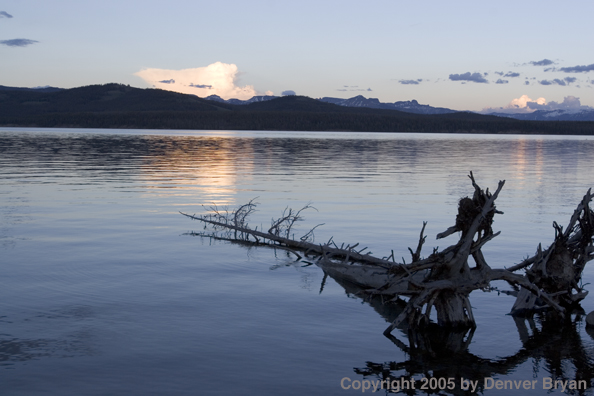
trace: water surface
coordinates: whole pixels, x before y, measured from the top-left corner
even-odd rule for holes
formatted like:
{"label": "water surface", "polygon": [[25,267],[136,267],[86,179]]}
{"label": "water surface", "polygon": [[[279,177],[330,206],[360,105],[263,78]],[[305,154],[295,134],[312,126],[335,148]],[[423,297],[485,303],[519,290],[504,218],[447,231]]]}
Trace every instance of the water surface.
{"label": "water surface", "polygon": [[[250,223],[265,226],[287,206],[299,209],[310,202],[317,210],[307,211],[299,232],[324,222],[316,231],[316,241],[359,242],[378,256],[394,254],[409,260],[408,246],[415,247],[422,222],[428,221],[426,255],[435,247],[455,243],[455,236],[437,242],[433,237],[453,224],[458,199],[473,192],[467,173],[472,170],[481,187],[495,189],[499,180],[507,180],[496,206],[506,214],[497,217],[493,228],[503,233],[483,249],[491,267],[509,266],[534,253],[539,241],[548,246],[553,237],[552,221],[565,224],[586,190],[593,186],[594,140],[588,137],[330,133],[33,129],[0,129],[0,390],[3,395],[51,395],[342,394],[340,379],[362,380],[406,376],[446,376],[442,362],[417,360],[382,335],[388,323],[375,309],[329,278],[320,294],[323,272],[315,266],[305,267],[285,252],[244,247],[183,234],[203,228],[177,212],[206,213],[204,206],[233,207],[255,198],[260,204]],[[469,363],[451,361],[452,367],[488,362],[495,378],[520,380],[586,377],[592,370],[593,343],[581,320],[557,337],[571,341],[571,349],[560,351],[556,363],[542,338],[551,338],[546,322],[517,323],[507,315],[515,299],[505,294],[474,292],[471,298],[478,327],[464,356]],[[484,390],[484,394],[541,394],[544,390],[508,391]],[[594,282],[594,273],[587,267],[583,282]],[[587,312],[594,309],[591,296],[582,303]],[[407,344],[407,335],[395,330],[398,339]]]}

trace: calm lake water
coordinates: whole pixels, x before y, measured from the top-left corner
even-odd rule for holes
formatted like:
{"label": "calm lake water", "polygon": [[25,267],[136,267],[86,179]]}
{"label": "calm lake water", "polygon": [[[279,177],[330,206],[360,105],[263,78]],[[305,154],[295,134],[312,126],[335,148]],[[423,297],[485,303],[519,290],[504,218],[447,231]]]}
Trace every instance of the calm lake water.
{"label": "calm lake water", "polygon": [[[458,199],[474,192],[467,176],[472,169],[479,185],[494,190],[499,180],[507,180],[496,204],[505,214],[497,217],[493,228],[503,233],[483,248],[491,267],[509,266],[534,253],[539,242],[548,247],[554,235],[552,221],[565,225],[587,189],[594,186],[594,137],[584,137],[406,134],[37,129],[0,129],[0,395],[335,395],[361,393],[361,389],[344,390],[340,384],[356,386],[366,380],[416,378],[418,388],[423,377],[483,380],[483,376],[504,380],[537,381],[535,390],[480,389],[484,395],[543,395],[543,379],[594,379],[594,342],[579,317],[571,327],[551,330],[543,320],[516,321],[508,314],[515,297],[495,292],[475,292],[470,296],[478,326],[467,348],[449,356],[415,356],[382,335],[388,323],[375,307],[352,294],[330,278],[322,285],[324,274],[317,266],[305,266],[283,251],[247,247],[186,235],[204,227],[178,213],[207,213],[203,205],[233,208],[255,198],[260,203],[249,224],[266,226],[288,206],[298,209],[310,202],[317,210],[306,211],[297,233],[324,222],[316,231],[316,241],[359,242],[380,257],[394,254],[409,261],[408,247],[415,247],[423,220],[428,221],[425,257],[436,246],[443,248],[456,242],[456,235],[436,242],[435,235],[454,224]],[[472,394],[459,390],[411,391],[407,394]],[[590,296],[582,304],[586,312],[594,311],[594,297]],[[583,281],[594,283],[594,268],[586,268]],[[394,335],[407,346],[407,334],[395,329]]]}

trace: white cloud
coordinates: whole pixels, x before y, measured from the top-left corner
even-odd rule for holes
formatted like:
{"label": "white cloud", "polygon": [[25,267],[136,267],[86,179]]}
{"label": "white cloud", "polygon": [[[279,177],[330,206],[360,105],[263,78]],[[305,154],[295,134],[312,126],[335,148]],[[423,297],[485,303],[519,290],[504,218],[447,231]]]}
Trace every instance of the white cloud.
{"label": "white cloud", "polygon": [[563,102],[559,103],[552,101],[548,103],[544,104],[532,103],[528,103],[528,107],[530,107],[533,111],[538,110],[592,110],[593,108],[589,106],[582,105],[579,98],[574,96],[568,96],[564,98]]}
{"label": "white cloud", "polygon": [[[144,69],[134,74],[140,77],[148,83],[156,88],[188,94],[193,94],[203,98],[212,95],[217,95],[225,99],[235,98],[245,100],[259,94],[252,85],[240,86],[236,85],[239,72],[236,64],[227,64],[220,62],[216,62],[205,67],[177,70],[158,69],[150,68]],[[273,94],[269,90],[266,94]]]}
{"label": "white cloud", "polygon": [[546,99],[542,97],[535,100],[531,99],[528,95],[523,95],[519,98],[513,99],[508,105],[504,107],[494,108],[485,108],[480,112],[487,113],[495,112],[502,113],[529,113],[537,110],[532,108],[532,105],[546,105]]}
{"label": "white cloud", "polygon": [[533,100],[526,95],[522,95],[520,98],[514,99],[504,108],[506,108],[510,109],[515,108],[524,108],[529,107],[528,104],[531,103],[536,103],[540,105],[542,105],[546,104],[546,99],[542,97],[539,98],[535,100]]}
{"label": "white cloud", "polygon": [[544,110],[548,111],[557,110],[592,110],[592,107],[581,105],[580,99],[574,96],[568,96],[564,98],[563,102],[560,103],[553,101],[547,103],[545,99],[541,97],[536,100],[533,100],[526,95],[522,95],[520,98],[514,99],[505,107],[493,108],[484,108],[480,113],[491,113],[495,112],[500,113],[530,113],[539,110]]}

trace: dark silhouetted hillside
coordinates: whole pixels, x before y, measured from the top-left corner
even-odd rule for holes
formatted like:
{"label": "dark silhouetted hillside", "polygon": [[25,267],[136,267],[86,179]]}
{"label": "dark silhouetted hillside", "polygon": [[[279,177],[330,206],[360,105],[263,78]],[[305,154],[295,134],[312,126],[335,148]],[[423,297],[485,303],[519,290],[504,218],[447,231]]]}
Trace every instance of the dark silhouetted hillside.
{"label": "dark silhouetted hillside", "polygon": [[347,107],[302,96],[288,96],[239,105],[235,105],[215,100],[207,100],[195,96],[155,89],[140,89],[118,84],[105,84],[53,91],[30,89],[0,89],[0,126],[72,127],[89,128],[193,129],[198,130],[272,130],[297,131],[411,132],[466,133],[518,133],[541,134],[594,134],[594,122],[526,121],[466,112],[458,112],[443,114],[420,114],[368,107]]}
{"label": "dark silhouetted hillside", "polygon": [[110,112],[149,111],[209,111],[228,110],[234,106],[208,101],[192,95],[188,95],[155,89],[141,89],[119,84],[107,84],[105,85],[94,85],[50,92],[34,90],[0,90],[0,117],[8,115],[15,116],[30,116],[53,113]]}

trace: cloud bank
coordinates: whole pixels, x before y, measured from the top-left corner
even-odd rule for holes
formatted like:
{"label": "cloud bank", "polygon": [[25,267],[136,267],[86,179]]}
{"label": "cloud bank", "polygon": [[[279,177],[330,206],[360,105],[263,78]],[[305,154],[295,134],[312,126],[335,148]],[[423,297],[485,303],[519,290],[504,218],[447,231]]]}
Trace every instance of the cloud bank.
{"label": "cloud bank", "polygon": [[501,72],[495,72],[495,74],[496,74],[503,77],[509,77],[513,78],[521,76],[520,75],[520,73],[514,72],[509,72],[505,73]]}
{"label": "cloud bank", "polygon": [[[217,95],[224,99],[229,99],[234,98],[242,100],[247,100],[259,94],[252,85],[240,86],[237,85],[238,69],[235,64],[227,64],[220,62],[216,62],[205,67],[177,70],[173,70],[150,68],[144,69],[134,74],[156,88],[187,94],[193,94],[202,97],[213,95]],[[272,95],[272,92],[268,91],[265,95]]]}
{"label": "cloud bank", "polygon": [[579,98],[574,96],[568,96],[564,98],[563,102],[560,103],[553,101],[546,103],[541,104],[537,103],[528,103],[527,105],[532,111],[541,110],[592,110],[592,107],[588,106],[582,106]]}
{"label": "cloud bank", "polygon": [[416,85],[420,84],[423,80],[424,79],[417,79],[415,80],[401,80],[397,81],[401,84],[406,85]]}
{"label": "cloud bank", "polygon": [[568,73],[577,73],[594,71],[594,64],[590,64],[592,65],[585,65],[569,67],[564,67],[557,69],[560,71]]}
{"label": "cloud bank", "polygon": [[339,91],[344,92],[350,91],[361,92],[370,92],[374,91],[370,88],[364,89],[357,86],[352,86],[344,85],[343,88],[337,89],[335,90]]}
{"label": "cloud bank", "polygon": [[535,100],[531,99],[528,95],[522,95],[520,98],[514,99],[506,106],[497,108],[485,108],[480,112],[485,113],[489,113],[493,112],[502,113],[528,113],[533,111],[529,105],[535,103],[535,104],[544,105],[546,104],[546,99],[542,97]]}
{"label": "cloud bank", "polygon": [[532,65],[535,66],[548,66],[554,64],[555,64],[552,60],[546,59],[544,59],[540,61],[532,61],[528,63]]}
{"label": "cloud bank", "polygon": [[541,97],[535,100],[531,99],[528,95],[522,95],[520,98],[514,99],[505,107],[493,108],[486,108],[481,111],[483,113],[490,113],[494,112],[501,113],[530,113],[539,110],[549,111],[556,110],[591,110],[594,108],[587,106],[582,106],[579,98],[572,96],[568,96],[564,98],[563,102],[560,103],[553,101],[547,103],[545,98]]}
{"label": "cloud bank", "polygon": [[[18,39],[0,40],[0,45],[4,45],[12,47],[24,47],[38,42],[39,41],[21,38],[16,38]],[[4,11],[0,11],[0,18],[12,18],[14,17],[10,14]]]}
{"label": "cloud bank", "polygon": [[27,39],[18,38],[20,39],[2,40],[0,40],[0,44],[15,47],[24,47],[38,42],[39,41]]}
{"label": "cloud bank", "polygon": [[547,80],[543,80],[539,81],[539,84],[544,85],[556,85],[565,86],[569,84],[573,83],[578,79],[574,77],[567,77],[562,80],[560,79]]}
{"label": "cloud bank", "polygon": [[296,94],[296,92],[292,90],[286,90],[281,93],[282,96],[295,96]]}
{"label": "cloud bank", "polygon": [[[478,83],[488,83],[488,82],[481,73],[475,73],[465,72],[467,73],[459,74],[451,74],[449,75],[449,79],[453,81],[462,81],[466,82],[466,81]],[[485,75],[487,75],[486,72]]]}

